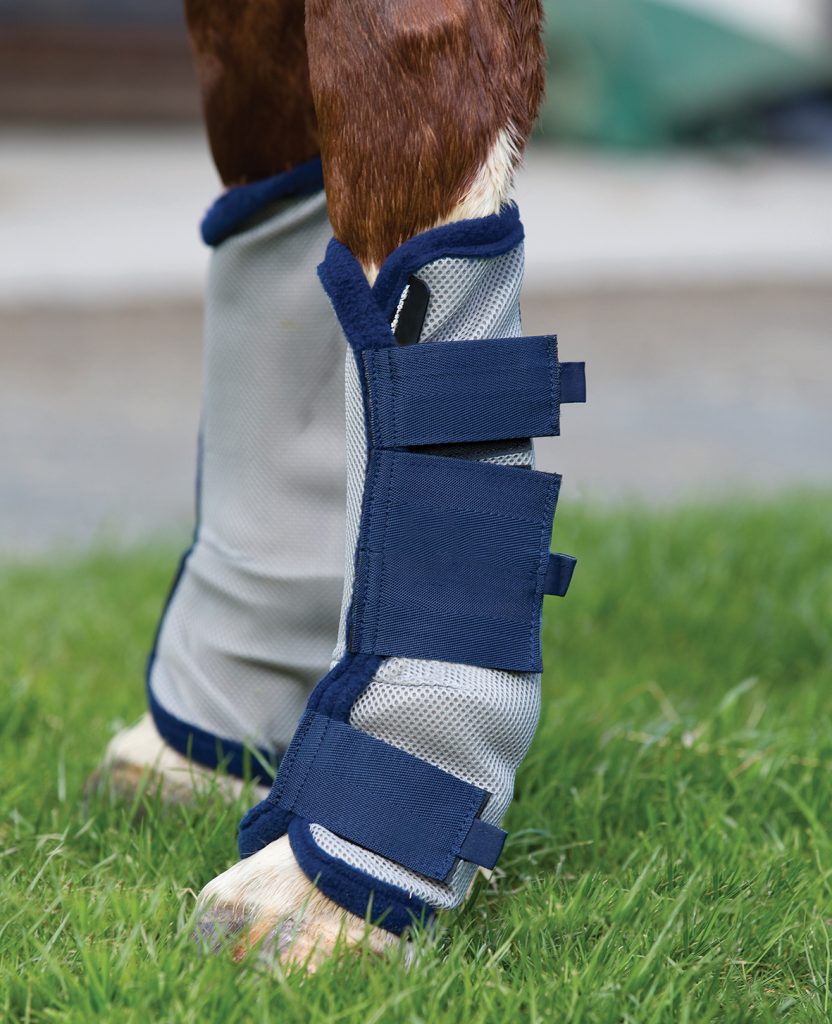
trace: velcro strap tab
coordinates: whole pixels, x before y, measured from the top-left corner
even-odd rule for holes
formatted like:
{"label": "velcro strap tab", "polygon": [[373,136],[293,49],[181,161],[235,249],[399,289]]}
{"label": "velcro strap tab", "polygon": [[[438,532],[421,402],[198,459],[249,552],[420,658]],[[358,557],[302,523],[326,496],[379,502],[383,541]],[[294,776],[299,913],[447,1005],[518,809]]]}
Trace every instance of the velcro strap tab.
{"label": "velcro strap tab", "polygon": [[572,556],[559,553],[550,553],[544,584],[544,594],[564,597],[567,592],[573,575],[577,560]]}
{"label": "velcro strap tab", "polygon": [[488,796],[486,791],[342,722],[309,711],[304,714],[274,784],[269,801],[350,841],[436,881],[446,879],[459,858],[490,868],[496,864],[506,836],[504,831],[477,818]]}
{"label": "velcro strap tab", "polygon": [[575,403],[586,403],[586,397],[585,362],[566,362],[560,364],[560,404]]}
{"label": "velcro strap tab", "polygon": [[540,621],[553,519],[561,479],[558,475],[455,458],[393,450],[375,450],[369,459],[348,642],[349,649],[356,653],[423,658],[520,671],[541,671]]}
{"label": "velcro strap tab", "polygon": [[555,336],[527,337],[426,343],[369,350],[363,353],[368,380],[372,442],[375,448],[393,448],[551,436],[559,433],[560,403],[584,401],[583,363],[559,364]]}

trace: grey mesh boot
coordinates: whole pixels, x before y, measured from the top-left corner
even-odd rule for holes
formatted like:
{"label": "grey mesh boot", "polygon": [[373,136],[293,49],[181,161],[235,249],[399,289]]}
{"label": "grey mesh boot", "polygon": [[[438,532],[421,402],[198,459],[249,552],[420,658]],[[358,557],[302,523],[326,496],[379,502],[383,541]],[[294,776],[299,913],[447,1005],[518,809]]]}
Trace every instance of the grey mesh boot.
{"label": "grey mesh boot", "polygon": [[511,800],[515,775],[535,732],[540,700],[540,623],[543,594],[566,594],[575,559],[548,552],[560,477],[534,471],[531,437],[559,433],[560,403],[584,400],[583,363],[559,363],[554,337],[521,338],[519,299],[523,265],[522,230],[515,207],[507,207],[500,215],[441,227],[406,242],[385,262],[371,290],[351,252],[333,240],[319,272],[351,349],[347,362],[347,570],[336,664],[314,691],[269,796],[245,816],[239,834],[240,853],[248,857],[287,832],[296,861],[325,896],[396,934],[463,899],[477,866],[493,867],[506,837],[499,826]]}
{"label": "grey mesh boot", "polygon": [[193,545],[184,556],[158,630],[147,673],[148,698],[155,725],[167,745],[203,765],[243,775],[246,746],[261,752],[250,764],[254,777],[267,775],[264,764],[276,762],[291,739],[313,684],[327,671],[337,628],[343,576],[344,478],[342,334],[314,273],[331,234],[318,160],[286,174],[227,192],[207,214],[202,234],[213,247],[206,304],[204,393],[199,458],[197,523]]}

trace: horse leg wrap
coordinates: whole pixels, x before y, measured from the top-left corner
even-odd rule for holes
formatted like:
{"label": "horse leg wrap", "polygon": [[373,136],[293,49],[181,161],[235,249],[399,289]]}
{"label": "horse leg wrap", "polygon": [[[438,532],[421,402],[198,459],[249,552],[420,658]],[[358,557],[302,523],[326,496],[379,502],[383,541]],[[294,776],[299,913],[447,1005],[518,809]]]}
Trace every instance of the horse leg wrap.
{"label": "horse leg wrap", "polygon": [[559,363],[555,337],[522,337],[518,306],[523,264],[522,228],[514,206],[496,216],[448,225],[412,239],[390,255],[371,289],[349,250],[333,240],[319,272],[351,349],[347,362],[348,504],[347,549],[350,553],[336,664],[314,690],[269,796],[242,820],[238,842],[245,857],[287,831],[298,863],[324,893],[349,910],[396,933],[462,901],[478,865],[494,867],[506,836],[499,826],[512,797],[515,772],[530,744],[538,720],[541,664],[540,631],[543,595],[566,593],[576,560],[548,551],[560,478],[534,470],[531,437],[559,434],[561,404],[585,399],[583,363]]}
{"label": "horse leg wrap", "polygon": [[[244,774],[244,745],[260,748],[266,764],[275,760],[290,741],[313,685],[328,668],[337,630],[343,575],[344,492],[342,334],[314,273],[331,235],[318,161],[271,179],[229,191],[207,212],[202,235],[213,246],[206,303],[204,389],[199,458],[197,525],[193,544],[182,561],[148,665],[148,694],[156,726],[167,743],[200,763]],[[256,756],[250,764],[253,775],[262,779],[267,770]]]}

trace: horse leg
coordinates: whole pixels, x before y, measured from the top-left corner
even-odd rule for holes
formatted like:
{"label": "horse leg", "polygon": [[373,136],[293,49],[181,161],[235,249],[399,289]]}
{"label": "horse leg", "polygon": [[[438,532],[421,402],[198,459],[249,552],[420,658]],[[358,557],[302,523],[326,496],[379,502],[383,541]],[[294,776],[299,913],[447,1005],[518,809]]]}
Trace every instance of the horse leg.
{"label": "horse leg", "polygon": [[[431,228],[499,214],[509,196],[513,174],[537,113],[543,82],[539,2],[528,0],[307,0],[306,30],[312,88],[318,120],[329,210],[335,237],[359,263],[369,281],[375,281],[388,255]],[[421,905],[431,910],[457,904],[469,887],[473,871],[456,872],[450,883],[437,885],[297,819],[289,824],[289,834],[268,842],[250,839],[275,813],[275,805],[262,804],[244,820],[240,835],[245,858],[207,885],[200,896],[202,933],[210,943],[219,935],[233,935],[235,956],[242,957],[256,945],[262,956],[314,966],[332,954],[338,940],[378,952],[400,941],[401,927],[389,931],[391,916],[368,931],[363,916],[371,907],[327,875],[331,867],[359,887],[377,871],[376,907],[393,891],[420,895]],[[508,745],[495,785],[503,793],[491,816],[499,818],[509,798],[515,763],[527,746],[536,716],[536,678],[533,673],[494,673],[422,660],[389,658],[367,675],[348,722],[389,742],[390,723],[373,718],[379,700],[403,701],[393,720],[401,722],[429,718],[429,701],[444,693],[461,716],[428,737],[419,732],[399,740],[430,762],[452,764],[478,732],[484,744]],[[511,293],[489,323],[479,315],[470,288],[463,299],[466,311],[451,297],[439,311],[449,338],[453,319],[464,311],[468,338],[515,323],[518,259],[516,247],[498,258],[499,267],[477,260],[474,273],[489,286],[492,270],[512,274]],[[528,466],[531,450],[527,442],[485,452],[484,460]],[[345,689],[335,671],[320,686],[316,707]],[[352,493],[361,499],[364,464],[360,454],[349,465]],[[348,390],[352,395],[354,422],[361,423],[360,394],[348,356]],[[355,674],[356,658],[349,653],[344,619],[336,655]],[[494,740],[517,705],[524,705],[523,720]],[[464,722],[463,707],[480,709],[482,724]],[[348,528],[348,552],[355,549],[358,524]],[[494,719],[482,707],[491,700]]]}
{"label": "horse leg", "polygon": [[227,192],[207,215],[202,231],[213,250],[207,296],[198,527],[160,624],[148,671],[151,713],[113,739],[91,784],[107,781],[115,791],[131,797],[150,775],[166,801],[188,800],[197,788],[216,788],[227,797],[239,796],[245,771],[244,745],[256,747],[272,762],[288,744],[311,687],[327,669],[337,630],[343,572],[343,395],[340,331],[316,280],[315,269],[331,233],[317,157],[319,140],[307,66],[303,0],[187,0],[186,8],[212,153]]}

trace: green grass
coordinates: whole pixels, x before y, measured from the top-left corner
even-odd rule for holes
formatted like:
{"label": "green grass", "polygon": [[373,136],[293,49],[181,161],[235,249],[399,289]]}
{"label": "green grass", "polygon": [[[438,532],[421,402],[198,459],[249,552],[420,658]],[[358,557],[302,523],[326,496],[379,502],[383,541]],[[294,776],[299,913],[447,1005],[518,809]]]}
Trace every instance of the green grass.
{"label": "green grass", "polygon": [[461,913],[445,918],[439,940],[411,971],[365,958],[323,968],[316,976],[268,977],[254,965],[198,955],[189,938],[195,890],[233,860],[238,811],[206,797],[189,809],[164,810],[150,800],[140,825],[131,827],[130,810],[99,796],[85,811],[79,798],[83,782],[115,728],[141,713],[143,661],[172,567],[174,552],[158,548],[122,554],[102,553],[58,564],[5,567],[0,584],[0,1019],[35,1021],[370,1021],[457,1022],[546,1020],[599,1022],[832,1021],[832,496],[812,495],[778,501],[663,512],[560,510],[557,545],[582,559],[568,600],[547,602],[544,716],[508,819],[510,838],[497,876]]}

